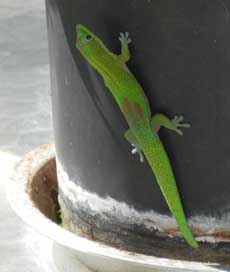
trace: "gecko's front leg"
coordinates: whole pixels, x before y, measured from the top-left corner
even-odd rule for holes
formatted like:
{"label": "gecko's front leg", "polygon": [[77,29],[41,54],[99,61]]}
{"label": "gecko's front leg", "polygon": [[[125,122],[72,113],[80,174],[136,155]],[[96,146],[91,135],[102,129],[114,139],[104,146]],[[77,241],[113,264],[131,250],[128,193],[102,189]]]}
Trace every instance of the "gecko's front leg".
{"label": "gecko's front leg", "polygon": [[118,60],[123,63],[125,63],[130,59],[130,55],[129,46],[128,46],[131,42],[131,38],[129,37],[129,33],[127,32],[123,33],[120,33],[119,39],[121,43],[121,54],[117,56]]}

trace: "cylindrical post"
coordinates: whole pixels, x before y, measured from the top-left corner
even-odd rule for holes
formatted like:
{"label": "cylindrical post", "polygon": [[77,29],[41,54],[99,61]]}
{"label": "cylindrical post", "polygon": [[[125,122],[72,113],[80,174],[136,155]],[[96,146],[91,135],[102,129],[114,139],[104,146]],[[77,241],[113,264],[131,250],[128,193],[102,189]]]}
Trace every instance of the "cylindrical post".
{"label": "cylindrical post", "polygon": [[187,246],[182,239],[175,238],[179,233],[152,172],[147,162],[141,163],[138,156],[131,155],[131,145],[123,138],[128,126],[123,116],[100,76],[83,58],[75,47],[76,35],[76,24],[80,23],[89,27],[108,47],[113,53],[120,53],[120,44],[118,38],[120,32],[128,31],[132,39],[131,50],[131,60],[127,65],[141,85],[150,103],[152,114],[159,112],[164,113],[173,118],[174,115],[182,115],[193,127],[185,130],[182,138],[170,130],[162,129],[159,134],[171,161],[188,221],[195,235],[207,241],[227,241],[230,234],[229,212],[230,178],[230,125],[230,38],[229,3],[224,1],[193,1],[171,0],[159,1],[145,0],[141,1],[127,0],[110,1],[106,0],[47,0],[47,9],[53,113],[59,184],[59,195],[65,226],[71,230],[119,247],[150,254],[155,246],[170,250],[180,244],[183,252],[187,252]]}

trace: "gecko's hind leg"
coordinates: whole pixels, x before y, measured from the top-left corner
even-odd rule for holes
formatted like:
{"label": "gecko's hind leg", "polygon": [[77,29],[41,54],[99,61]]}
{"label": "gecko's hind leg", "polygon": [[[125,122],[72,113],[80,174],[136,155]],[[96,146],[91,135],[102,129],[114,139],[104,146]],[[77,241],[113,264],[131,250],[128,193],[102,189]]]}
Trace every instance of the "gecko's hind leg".
{"label": "gecko's hind leg", "polygon": [[143,155],[140,147],[139,146],[138,142],[136,138],[130,129],[126,131],[124,135],[127,141],[131,144],[133,148],[131,152],[133,154],[139,154],[140,158],[140,161],[143,162],[144,162],[144,155]]}
{"label": "gecko's hind leg", "polygon": [[151,125],[154,132],[157,133],[162,126],[169,129],[174,131],[178,133],[179,135],[183,135],[183,131],[179,128],[185,127],[183,128],[187,128],[191,127],[191,125],[186,123],[180,123],[184,120],[183,116],[176,116],[172,119],[170,119],[166,116],[163,114],[157,114],[151,118]]}

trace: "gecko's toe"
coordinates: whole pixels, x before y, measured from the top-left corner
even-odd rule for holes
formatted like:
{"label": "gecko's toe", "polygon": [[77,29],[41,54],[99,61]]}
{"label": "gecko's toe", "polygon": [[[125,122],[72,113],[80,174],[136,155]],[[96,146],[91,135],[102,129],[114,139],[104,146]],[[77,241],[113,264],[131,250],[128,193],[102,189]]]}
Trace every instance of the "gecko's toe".
{"label": "gecko's toe", "polygon": [[184,128],[190,128],[191,126],[190,124],[186,123],[181,123],[184,119],[184,118],[181,114],[180,116],[176,115],[172,120],[172,121],[175,126],[175,130],[179,135],[183,135],[183,133],[179,128],[183,127]]}
{"label": "gecko's toe", "polygon": [[180,117],[179,115],[177,121],[178,123],[184,120],[184,118],[181,114]]}
{"label": "gecko's toe", "polygon": [[140,162],[144,163],[142,162],[144,162],[144,157],[141,151],[142,150],[140,150],[133,144],[131,145],[134,147],[131,151],[131,152],[133,155],[138,154],[140,158]]}
{"label": "gecko's toe", "polygon": [[129,37],[129,33],[128,32],[122,33],[121,31],[119,38],[120,42],[124,44],[128,44],[131,43],[131,38]]}
{"label": "gecko's toe", "polygon": [[190,128],[191,126],[191,124],[185,123],[181,123],[183,124],[178,124],[179,127]]}
{"label": "gecko's toe", "polygon": [[175,123],[179,123],[185,118],[181,115],[179,116],[177,115],[171,120]]}
{"label": "gecko's toe", "polygon": [[140,162],[143,163],[144,161],[144,157],[142,153],[141,152],[139,153],[140,157]]}
{"label": "gecko's toe", "polygon": [[183,131],[177,128],[176,131],[180,136],[183,136]]}
{"label": "gecko's toe", "polygon": [[121,32],[120,34],[120,38],[123,39],[124,37],[124,33]]}

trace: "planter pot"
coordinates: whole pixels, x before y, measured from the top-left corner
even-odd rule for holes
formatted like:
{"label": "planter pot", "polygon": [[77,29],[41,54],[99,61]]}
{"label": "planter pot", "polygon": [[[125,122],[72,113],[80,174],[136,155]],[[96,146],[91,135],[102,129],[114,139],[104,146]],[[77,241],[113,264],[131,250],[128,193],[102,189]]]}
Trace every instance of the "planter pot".
{"label": "planter pot", "polygon": [[[61,227],[58,223],[57,210],[59,209],[57,203],[57,180],[55,158],[53,145],[44,145],[37,148],[24,156],[17,166],[12,178],[6,182],[8,198],[15,212],[32,227],[37,231],[53,240],[53,258],[59,272],[73,272],[77,271],[86,272],[94,271],[103,272],[108,272],[108,266],[110,272],[118,272],[122,271],[131,272],[143,271],[141,272],[172,271],[214,272],[225,271],[229,271],[229,267],[226,263],[227,257],[227,248],[222,246],[222,250],[207,250],[203,249],[202,253],[209,256],[212,261],[208,263],[204,262],[181,261],[176,259],[160,258],[154,256],[156,252],[153,252],[153,256],[149,256],[141,254],[137,254],[107,246],[103,244],[83,238],[68,231]],[[200,250],[197,255],[201,254]]]}
{"label": "planter pot", "polygon": [[86,25],[101,38],[113,52],[119,52],[118,34],[122,31],[129,31],[133,41],[131,47],[132,57],[128,66],[142,86],[150,103],[152,113],[162,112],[172,117],[177,114],[183,114],[192,127],[181,137],[170,131],[164,130],[160,131],[160,136],[166,149],[173,167],[180,193],[191,228],[200,243],[200,250],[207,250],[210,254],[216,250],[229,252],[228,242],[230,235],[230,215],[229,211],[230,177],[229,165],[230,161],[230,127],[226,124],[230,124],[230,76],[230,37],[229,4],[221,1],[206,1],[202,0],[185,2],[179,0],[167,1],[125,1],[47,0],[47,13],[51,71],[52,100],[59,187],[59,200],[65,227],[76,233],[124,249],[145,254],[184,259],[208,260],[209,256],[200,256],[202,251],[191,251],[183,241],[147,162],[140,163],[138,156],[132,156],[130,144],[124,139],[124,134],[128,127],[117,105],[97,72],[92,69],[75,48],[76,32],[75,27],[78,22]]}

